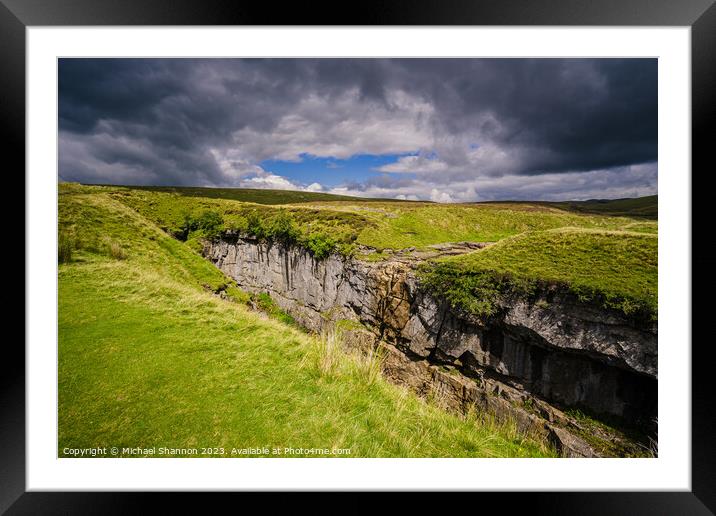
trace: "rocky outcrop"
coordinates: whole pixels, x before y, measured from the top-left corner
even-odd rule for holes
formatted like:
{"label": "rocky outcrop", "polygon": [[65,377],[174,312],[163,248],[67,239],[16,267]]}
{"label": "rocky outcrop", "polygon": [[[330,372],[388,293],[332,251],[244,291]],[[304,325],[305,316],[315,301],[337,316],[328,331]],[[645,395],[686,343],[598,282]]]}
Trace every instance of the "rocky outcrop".
{"label": "rocky outcrop", "polygon": [[[278,305],[308,329],[317,331],[340,320],[355,320],[365,327],[375,342],[387,343],[406,361],[387,374],[400,383],[409,383],[417,377],[439,383],[435,372],[417,374],[418,363],[430,367],[449,367],[466,386],[452,403],[462,405],[496,398],[509,404],[492,413],[515,412],[518,406],[542,407],[536,416],[537,426],[561,443],[560,426],[544,427],[545,421],[567,419],[559,408],[577,407],[650,432],[656,417],[657,339],[656,325],[632,321],[618,313],[582,303],[563,289],[548,288],[529,299],[516,297],[503,300],[497,315],[486,321],[452,309],[446,302],[420,288],[414,265],[426,255],[397,254],[390,260],[370,262],[333,255],[318,261],[304,248],[276,243],[267,243],[236,234],[226,234],[221,240],[206,244],[203,254],[247,291],[269,293]],[[464,243],[437,247],[432,255],[469,251],[481,245]],[[574,455],[587,454],[584,442],[570,446]],[[500,404],[493,400],[481,404]]]}

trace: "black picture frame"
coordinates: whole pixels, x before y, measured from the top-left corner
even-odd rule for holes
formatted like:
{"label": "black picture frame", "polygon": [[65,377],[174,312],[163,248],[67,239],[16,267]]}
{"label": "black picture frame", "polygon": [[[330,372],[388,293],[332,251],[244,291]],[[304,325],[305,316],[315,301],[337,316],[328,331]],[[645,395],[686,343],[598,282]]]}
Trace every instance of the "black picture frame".
{"label": "black picture frame", "polygon": [[[712,145],[716,115],[714,96],[716,89],[716,7],[713,0],[488,0],[448,0],[438,3],[428,0],[363,2],[353,10],[339,3],[286,3],[279,6],[265,3],[217,0],[0,0],[0,133],[6,146],[5,165],[10,157],[16,171],[25,169],[25,30],[27,26],[140,25],[458,25],[691,26],[692,92],[692,277],[699,280],[692,283],[692,343],[670,343],[692,348],[692,492],[540,493],[476,493],[480,506],[489,500],[501,504],[509,497],[509,507],[528,506],[531,512],[555,514],[712,514],[716,512],[715,421],[712,398],[712,340],[707,332],[710,310],[709,295],[716,285],[712,271],[716,261],[716,244],[709,234],[711,190],[705,187],[706,172],[714,169]],[[0,377],[0,513],[27,514],[142,513],[148,497],[161,497],[166,511],[173,502],[190,509],[185,494],[91,493],[27,493],[25,487],[25,352],[18,339],[5,338],[5,369]],[[25,267],[25,279],[33,272]]]}

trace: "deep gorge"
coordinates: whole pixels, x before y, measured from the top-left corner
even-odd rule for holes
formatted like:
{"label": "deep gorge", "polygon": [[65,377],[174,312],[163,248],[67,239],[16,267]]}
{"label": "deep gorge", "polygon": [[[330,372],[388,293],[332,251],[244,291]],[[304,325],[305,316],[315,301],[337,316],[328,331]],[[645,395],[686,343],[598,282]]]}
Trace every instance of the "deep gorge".
{"label": "deep gorge", "polygon": [[[606,429],[585,426],[570,410],[581,410],[597,418],[636,430],[642,435],[655,434],[657,411],[657,324],[630,320],[627,316],[579,301],[575,296],[558,288],[545,288],[532,297],[514,296],[502,301],[498,315],[485,321],[451,308],[448,303],[421,287],[414,270],[422,257],[404,253],[382,261],[364,261],[335,254],[318,261],[309,251],[293,244],[262,241],[242,234],[226,232],[217,240],[205,242],[203,254],[247,292],[266,292],[304,327],[315,332],[338,325],[344,327],[348,345],[367,350],[377,346],[386,352],[384,374],[393,381],[422,394],[439,391],[449,409],[464,410],[472,404],[499,417],[515,418],[522,429],[550,440],[567,456],[609,456],[623,453],[598,442],[619,441],[619,449],[631,450],[636,444],[610,434]],[[434,254],[467,252],[482,244],[437,245]]]}

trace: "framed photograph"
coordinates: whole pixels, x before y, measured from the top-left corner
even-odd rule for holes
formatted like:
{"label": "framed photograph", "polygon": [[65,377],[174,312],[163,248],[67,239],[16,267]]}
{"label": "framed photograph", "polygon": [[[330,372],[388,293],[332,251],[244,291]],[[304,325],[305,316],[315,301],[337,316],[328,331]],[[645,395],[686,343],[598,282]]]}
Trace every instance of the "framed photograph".
{"label": "framed photograph", "polygon": [[103,511],[131,512],[143,502],[136,491],[469,491],[496,498],[517,491],[533,509],[568,514],[710,514],[715,508],[709,340],[697,336],[710,304],[691,295],[711,285],[706,188],[694,188],[695,169],[706,167],[714,110],[716,9],[711,1],[669,2],[460,2],[440,8],[425,4],[368,6],[351,19],[287,11],[276,13],[219,2],[212,4],[149,2],[118,9],[102,2],[2,2],[3,134],[25,175],[25,346],[4,378],[2,510],[12,514],[82,512],[88,501]]}

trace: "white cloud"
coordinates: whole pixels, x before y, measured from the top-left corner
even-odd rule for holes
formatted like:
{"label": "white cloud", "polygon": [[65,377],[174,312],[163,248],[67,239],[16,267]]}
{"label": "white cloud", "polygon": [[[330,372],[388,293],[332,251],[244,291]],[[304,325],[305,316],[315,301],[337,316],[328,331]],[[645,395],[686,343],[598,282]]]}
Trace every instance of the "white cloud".
{"label": "white cloud", "polygon": [[239,149],[230,148],[228,149],[221,149],[213,148],[209,150],[224,176],[226,182],[230,183],[250,175],[261,174],[265,172],[263,168],[252,163],[244,157]]}
{"label": "white cloud", "polygon": [[393,173],[433,173],[446,171],[449,168],[447,164],[437,159],[419,155],[401,156],[396,162],[381,166],[377,169],[382,172]]}
{"label": "white cloud", "polygon": [[429,179],[421,177],[411,181],[383,181],[350,187],[341,187],[330,189],[332,193],[358,196],[421,200],[429,200],[437,202],[470,202],[506,199],[513,200],[583,200],[597,198],[606,198],[636,197],[656,194],[658,189],[658,168],[656,163],[652,163],[587,172],[574,172],[531,175],[480,176],[452,181],[444,185],[439,179]]}
{"label": "white cloud", "polygon": [[280,189],[283,190],[299,190],[300,188],[294,183],[281,176],[268,173],[267,174],[249,178],[242,181],[242,186],[252,188]]}
{"label": "white cloud", "polygon": [[305,154],[328,159],[327,168],[342,167],[335,161],[363,154],[400,156],[376,169],[385,175],[335,187],[331,191],[356,195],[455,202],[496,199],[550,199],[631,196],[657,192],[656,164],[614,167],[614,164],[656,160],[656,60],[643,60],[350,59],[286,60],[201,59],[197,60],[107,60],[102,64],[67,59],[60,65],[60,122],[59,169],[61,179],[111,183],[249,187],[330,191],[317,181],[307,185],[275,173],[261,164],[269,159],[299,162]]}
{"label": "white cloud", "polygon": [[324,187],[320,184],[315,182],[305,187],[306,192],[307,191],[312,192],[320,192],[324,190]]}
{"label": "white cloud", "polygon": [[446,192],[441,192],[434,188],[430,192],[430,200],[434,202],[445,203],[449,203],[454,202],[450,194]]}
{"label": "white cloud", "polygon": [[336,98],[329,99],[313,94],[302,99],[290,113],[280,118],[276,126],[270,131],[262,131],[249,127],[243,128],[233,134],[234,145],[242,150],[243,155],[255,162],[271,159],[300,162],[302,154],[343,159],[359,154],[400,154],[430,147],[433,141],[432,128],[425,122],[426,116],[432,113],[432,105],[397,90],[389,95],[389,105],[367,104],[361,101],[359,90],[348,91]]}

